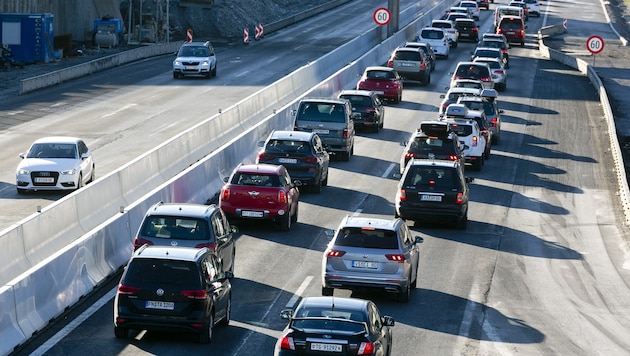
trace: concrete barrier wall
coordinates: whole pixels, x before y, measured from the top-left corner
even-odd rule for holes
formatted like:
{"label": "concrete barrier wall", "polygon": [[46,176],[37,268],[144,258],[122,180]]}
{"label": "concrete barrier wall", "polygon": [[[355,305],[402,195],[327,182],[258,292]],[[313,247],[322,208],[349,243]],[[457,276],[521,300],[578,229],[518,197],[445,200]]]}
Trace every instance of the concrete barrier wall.
{"label": "concrete barrier wall", "polygon": [[[262,103],[254,98],[249,98],[229,109],[239,113],[226,121],[224,113],[215,116],[174,138],[120,169],[53,204],[0,235],[0,241],[4,241],[5,236],[12,236],[11,251],[2,251],[0,257],[12,260],[28,254],[26,261],[11,265],[12,274],[28,265],[29,269],[7,282],[0,292],[0,301],[3,307],[0,311],[0,354],[7,354],[74,303],[126,263],[132,251],[132,242],[142,218],[150,206],[159,201],[204,203],[219,192],[225,178],[240,162],[253,162],[258,151],[257,142],[267,137],[273,129],[289,129],[294,121],[290,111],[297,107],[297,99],[304,95],[333,96],[340,90],[353,87],[365,66],[384,62],[395,47],[407,40],[411,40],[426,20],[408,25],[403,31],[380,43],[381,29],[376,29],[340,48],[338,53],[332,53],[290,75],[291,79],[282,79],[264,90],[262,96],[274,93],[271,97],[288,101],[287,105],[274,104],[276,112],[262,119],[252,120],[244,114],[252,111],[251,101]],[[213,149],[211,154],[201,158],[187,157],[184,162],[169,163],[196,150],[197,144],[206,147],[212,133],[221,133],[220,129],[239,131],[240,135],[222,135],[215,140],[223,145]],[[150,188],[146,181],[138,180],[138,176],[149,177],[152,184],[162,178],[167,182]],[[327,77],[320,86],[304,94],[294,88],[312,87]],[[36,231],[52,231],[50,241],[43,241]],[[443,12],[451,3],[435,7],[427,16]],[[82,211],[92,211],[89,216],[81,216]],[[356,53],[367,53],[357,60]],[[50,256],[45,251],[59,251]],[[225,127],[224,122],[230,122],[231,127]],[[56,220],[62,222],[60,226],[55,225]],[[100,220],[106,221],[92,227]],[[118,212],[123,205],[124,213]]]}

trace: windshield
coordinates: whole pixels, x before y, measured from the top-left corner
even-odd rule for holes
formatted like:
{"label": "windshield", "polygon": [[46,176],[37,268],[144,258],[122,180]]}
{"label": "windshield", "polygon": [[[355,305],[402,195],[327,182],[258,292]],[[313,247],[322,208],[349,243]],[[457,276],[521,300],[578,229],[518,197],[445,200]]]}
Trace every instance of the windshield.
{"label": "windshield", "polygon": [[342,228],[339,232],[335,241],[335,245],[342,246],[367,248],[384,249],[398,249],[398,238],[395,231],[378,229],[346,228]]}
{"label": "windshield", "polygon": [[196,240],[208,240],[212,238],[207,224],[205,220],[192,218],[165,216],[148,216],[145,221],[141,231],[141,235],[148,237],[162,238],[167,239]]}
{"label": "windshield", "polygon": [[302,103],[299,110],[298,120],[303,121],[311,121],[346,123],[345,108],[342,104],[322,103]]}
{"label": "windshield", "polygon": [[181,49],[178,55],[178,56],[183,57],[208,57],[208,48],[204,46],[186,46],[182,48]]}
{"label": "windshield", "polygon": [[76,145],[72,144],[54,143],[44,143],[40,144],[34,144],[31,148],[28,153],[27,158],[61,158],[76,159],[78,156],[76,148]]}
{"label": "windshield", "polygon": [[456,186],[456,179],[453,168],[441,167],[412,166],[406,176],[404,184],[407,187],[415,187],[425,185],[429,185],[439,187],[449,187]]}

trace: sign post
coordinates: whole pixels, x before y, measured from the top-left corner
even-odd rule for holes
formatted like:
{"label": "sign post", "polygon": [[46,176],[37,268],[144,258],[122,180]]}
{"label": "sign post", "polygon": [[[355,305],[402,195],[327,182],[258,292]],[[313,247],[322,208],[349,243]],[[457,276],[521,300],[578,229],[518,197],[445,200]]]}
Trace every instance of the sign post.
{"label": "sign post", "polygon": [[588,51],[593,55],[593,67],[595,64],[595,55],[596,55],[603,51],[604,47],[604,41],[601,36],[593,35],[588,38],[586,42],[586,46]]}

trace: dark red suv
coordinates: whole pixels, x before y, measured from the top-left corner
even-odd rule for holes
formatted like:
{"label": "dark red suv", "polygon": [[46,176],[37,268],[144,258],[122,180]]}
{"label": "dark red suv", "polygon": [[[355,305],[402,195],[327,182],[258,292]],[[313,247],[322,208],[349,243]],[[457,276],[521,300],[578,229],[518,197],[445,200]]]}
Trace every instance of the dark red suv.
{"label": "dark red suv", "polygon": [[502,34],[506,37],[509,42],[516,42],[523,46],[525,42],[525,38],[526,34],[525,31],[527,27],[521,17],[513,16],[506,16],[501,18],[497,27],[497,34]]}

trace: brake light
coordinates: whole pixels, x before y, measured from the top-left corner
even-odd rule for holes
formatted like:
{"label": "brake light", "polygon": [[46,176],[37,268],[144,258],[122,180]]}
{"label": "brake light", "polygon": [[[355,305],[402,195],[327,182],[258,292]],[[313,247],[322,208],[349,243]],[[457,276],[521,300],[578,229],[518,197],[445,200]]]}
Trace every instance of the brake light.
{"label": "brake light", "polygon": [[460,159],[459,158],[457,155],[449,155],[448,159],[452,161],[456,161]]}
{"label": "brake light", "polygon": [[415,157],[415,156],[413,152],[408,151],[405,155],[405,161],[407,161],[407,160]]}
{"label": "brake light", "polygon": [[210,250],[212,251],[216,251],[216,243],[212,242],[207,242],[209,243],[204,243],[195,245],[194,247],[197,248],[202,248],[206,247]]}
{"label": "brake light", "polygon": [[497,118],[492,118],[491,121],[492,125],[496,127],[497,125]]}
{"label": "brake light", "polygon": [[474,32],[478,32],[478,28],[477,27],[473,27],[472,30]]}
{"label": "brake light", "polygon": [[179,293],[184,296],[190,299],[205,299],[207,298],[207,294],[205,290],[183,290]]}
{"label": "brake light", "polygon": [[345,255],[346,252],[341,250],[328,250],[326,253],[326,257],[340,257],[344,255]]}
{"label": "brake light", "polygon": [[473,136],[472,139],[472,146],[475,147],[478,145],[478,138],[477,136]]}
{"label": "brake light", "polygon": [[480,80],[485,82],[489,82],[491,81],[491,77],[483,77],[485,78],[480,78]]}
{"label": "brake light", "polygon": [[260,152],[258,156],[258,162],[265,161],[269,160],[273,158],[271,155],[267,154],[264,152]]}
{"label": "brake light", "polygon": [[525,37],[525,32],[526,31],[522,30],[520,32],[521,37]]}
{"label": "brake light", "polygon": [[401,189],[400,192],[400,201],[406,201],[406,191],[403,189]]}
{"label": "brake light", "polygon": [[504,31],[500,28],[497,29],[497,34],[502,34],[503,32]]}
{"label": "brake light", "polygon": [[286,204],[287,202],[286,192],[284,190],[280,190],[278,193],[278,202],[281,203]]}
{"label": "brake light", "polygon": [[389,67],[393,67],[393,59],[389,59],[387,63],[388,68]]}
{"label": "brake light", "polygon": [[500,75],[504,74],[504,71],[502,70],[495,70],[494,73],[498,74],[502,74]]}
{"label": "brake light", "polygon": [[385,254],[385,256],[388,260],[393,261],[400,262],[404,262],[406,259],[404,255],[402,254]]}
{"label": "brake light", "polygon": [[222,189],[221,195],[221,199],[224,201],[228,201],[230,196],[230,189],[226,187]]}
{"label": "brake light", "polygon": [[463,194],[462,192],[458,192],[457,195],[455,203],[458,204],[462,204],[463,202]]}
{"label": "brake light", "polygon": [[349,136],[349,131],[348,129],[344,129],[343,132],[343,138],[348,138]]}
{"label": "brake light", "polygon": [[314,164],[318,163],[317,157],[313,156],[309,156],[301,158],[301,161],[308,164]]}
{"label": "brake light", "polygon": [[280,346],[281,349],[291,350],[295,350],[295,345],[292,337],[284,336],[281,341]]}
{"label": "brake light", "polygon": [[125,295],[133,295],[140,291],[140,287],[128,286],[121,284],[118,287],[118,294]]}
{"label": "brake light", "polygon": [[423,69],[425,69],[427,66],[425,62],[424,62],[419,66]]}
{"label": "brake light", "polygon": [[357,90],[363,89],[362,88],[365,84],[365,82],[363,81],[359,81],[357,84]]}
{"label": "brake light", "polygon": [[398,87],[398,83],[393,83],[392,86],[392,88],[397,89]]}
{"label": "brake light", "polygon": [[357,352],[357,355],[370,355],[374,354],[375,349],[374,348],[374,344],[371,342],[362,342]]}
{"label": "brake light", "polygon": [[148,240],[137,237],[134,240],[134,250],[135,250],[146,244],[151,245],[154,243]]}

